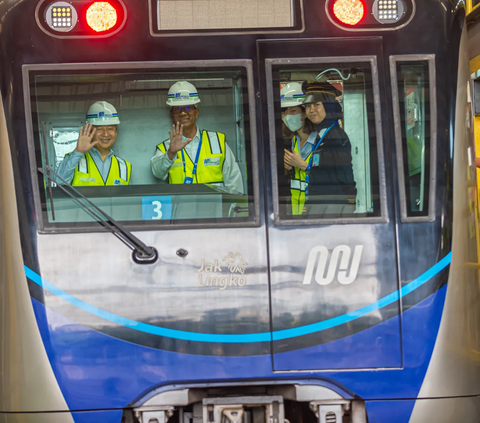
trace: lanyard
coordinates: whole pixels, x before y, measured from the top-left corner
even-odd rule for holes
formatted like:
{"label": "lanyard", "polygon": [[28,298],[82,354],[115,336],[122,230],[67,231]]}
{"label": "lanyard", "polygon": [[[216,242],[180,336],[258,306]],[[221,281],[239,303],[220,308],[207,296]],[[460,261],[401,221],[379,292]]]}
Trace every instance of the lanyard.
{"label": "lanyard", "polygon": [[193,183],[193,179],[196,174],[199,157],[202,145],[202,137],[200,133],[200,139],[195,159],[191,177],[187,177],[186,170],[186,166],[184,150],[183,148],[179,151],[181,151],[183,167],[185,178],[184,183],[187,184],[191,184]]}
{"label": "lanyard", "polygon": [[308,196],[308,192],[309,176],[313,159],[314,153],[320,146],[322,143],[325,137],[328,133],[334,126],[338,124],[338,121],[334,123],[325,131],[320,139],[312,151],[306,170],[305,183],[306,183],[305,188],[305,197],[307,200]]}
{"label": "lanyard", "polygon": [[313,157],[313,153],[319,148],[323,141],[325,137],[328,133],[334,126],[338,124],[338,121],[336,121],[324,132],[322,136],[318,142],[312,150],[312,153],[310,157],[309,162],[306,169],[307,172],[311,170],[311,168]]}

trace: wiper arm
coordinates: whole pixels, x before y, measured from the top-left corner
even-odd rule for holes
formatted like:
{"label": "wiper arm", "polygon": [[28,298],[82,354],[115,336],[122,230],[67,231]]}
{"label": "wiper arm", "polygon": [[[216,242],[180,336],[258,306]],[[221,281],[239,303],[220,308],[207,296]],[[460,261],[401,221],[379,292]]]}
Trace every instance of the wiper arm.
{"label": "wiper arm", "polygon": [[[62,181],[64,185],[58,184],[57,186],[83,208],[102,225],[132,250],[132,257],[135,262],[139,264],[150,264],[155,262],[158,258],[158,251],[153,247],[147,246],[119,223],[115,221],[112,217],[102,210],[54,171],[49,165],[42,168],[38,168],[39,172],[48,178],[50,182]],[[52,175],[57,179],[52,179]]]}

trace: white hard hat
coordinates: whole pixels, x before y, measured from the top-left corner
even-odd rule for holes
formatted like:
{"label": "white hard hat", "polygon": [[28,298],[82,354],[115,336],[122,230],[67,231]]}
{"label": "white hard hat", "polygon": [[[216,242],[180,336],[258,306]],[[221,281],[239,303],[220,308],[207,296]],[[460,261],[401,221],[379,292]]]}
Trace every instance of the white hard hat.
{"label": "white hard hat", "polygon": [[305,97],[305,95],[302,90],[302,82],[292,82],[285,84],[281,90],[281,94],[280,98],[281,102],[281,108],[292,107],[297,106],[301,106]]}
{"label": "white hard hat", "polygon": [[169,106],[175,106],[194,105],[200,103],[200,98],[199,98],[197,90],[194,85],[186,81],[178,81],[170,87],[168,93],[168,97],[166,103]]}
{"label": "white hard hat", "polygon": [[120,124],[117,111],[113,105],[105,101],[97,101],[91,105],[87,112],[86,123],[91,124],[95,126],[114,125]]}

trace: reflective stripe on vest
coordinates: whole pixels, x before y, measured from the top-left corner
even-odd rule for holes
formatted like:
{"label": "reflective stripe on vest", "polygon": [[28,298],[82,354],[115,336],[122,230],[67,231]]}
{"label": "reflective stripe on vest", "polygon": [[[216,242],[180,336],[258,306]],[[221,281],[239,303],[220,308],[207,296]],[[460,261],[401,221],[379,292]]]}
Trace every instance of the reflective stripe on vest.
{"label": "reflective stripe on vest", "polygon": [[110,169],[106,180],[104,183],[102,176],[89,152],[87,152],[80,160],[78,165],[75,170],[74,176],[71,185],[74,186],[104,186],[127,185],[129,184],[131,175],[131,164],[123,159],[114,155],[111,159]]}
{"label": "reflective stripe on vest", "polygon": [[[202,143],[196,173],[193,179],[193,183],[208,184],[216,184],[223,183],[223,167],[225,159],[225,134],[203,130],[201,131]],[[184,172],[181,153],[177,151],[177,156],[169,171],[169,184],[183,184],[186,176],[192,178],[193,166],[193,159],[185,152],[185,163],[186,173]],[[167,152],[166,145],[167,140],[156,146],[164,155]]]}
{"label": "reflective stripe on vest", "polygon": [[[214,132],[207,132],[209,138],[210,144],[210,148],[212,155],[217,155],[222,154],[222,150],[220,144],[218,133]],[[223,135],[225,134],[220,134]]]}
{"label": "reflective stripe on vest", "polygon": [[[294,168],[294,175],[291,180],[292,213],[294,215],[301,215],[303,212],[306,199],[305,191],[307,186],[306,179],[307,171],[298,168]],[[300,148],[296,134],[292,141],[293,146],[293,150],[300,155]],[[318,137],[320,138],[324,135],[327,129],[324,128],[319,132]],[[305,160],[308,163],[313,153],[312,150]]]}
{"label": "reflective stripe on vest", "polygon": [[119,168],[120,179],[126,181],[128,181],[127,183],[128,185],[129,180],[128,174],[129,174],[128,170],[128,166],[125,160],[119,157],[117,157],[115,156],[118,162]]}
{"label": "reflective stripe on vest", "polygon": [[305,191],[306,185],[307,184],[303,181],[291,179],[291,189]]}
{"label": "reflective stripe on vest", "polygon": [[[306,175],[306,171],[299,168],[294,168],[294,175],[291,180],[291,191],[292,213],[294,215],[301,215],[303,211],[305,202]],[[300,155],[300,149],[297,136],[295,135],[293,139],[293,150]],[[308,162],[312,154],[312,151],[308,156],[305,161]]]}

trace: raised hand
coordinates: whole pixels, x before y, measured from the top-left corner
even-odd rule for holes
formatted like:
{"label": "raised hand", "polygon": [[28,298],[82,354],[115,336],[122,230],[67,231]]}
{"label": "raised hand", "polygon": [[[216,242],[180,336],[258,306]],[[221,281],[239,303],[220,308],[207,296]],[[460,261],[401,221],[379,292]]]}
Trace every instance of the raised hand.
{"label": "raised hand", "polygon": [[169,148],[167,152],[169,159],[172,160],[176,157],[177,152],[181,150],[193,140],[193,138],[186,139],[185,143],[182,139],[183,129],[183,124],[178,123],[172,125],[172,131],[169,130],[170,142]]}
{"label": "raised hand", "polygon": [[298,168],[304,170],[307,168],[307,163],[301,158],[300,154],[296,152],[292,152],[285,149],[284,152],[284,164],[286,169],[289,170],[293,167]]}
{"label": "raised hand", "polygon": [[85,127],[81,127],[80,130],[76,148],[75,151],[83,154],[91,150],[94,146],[98,144],[99,141],[92,141],[94,135],[96,131],[92,124],[86,124]]}

